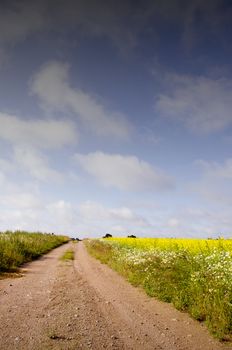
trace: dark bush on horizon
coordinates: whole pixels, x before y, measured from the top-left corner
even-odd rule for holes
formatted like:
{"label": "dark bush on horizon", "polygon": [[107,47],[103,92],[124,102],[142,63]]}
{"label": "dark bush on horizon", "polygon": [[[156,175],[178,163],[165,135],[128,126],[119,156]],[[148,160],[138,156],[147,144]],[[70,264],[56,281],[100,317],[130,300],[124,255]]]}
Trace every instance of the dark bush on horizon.
{"label": "dark bush on horizon", "polygon": [[113,236],[111,234],[107,233],[102,237],[105,238],[111,238]]}

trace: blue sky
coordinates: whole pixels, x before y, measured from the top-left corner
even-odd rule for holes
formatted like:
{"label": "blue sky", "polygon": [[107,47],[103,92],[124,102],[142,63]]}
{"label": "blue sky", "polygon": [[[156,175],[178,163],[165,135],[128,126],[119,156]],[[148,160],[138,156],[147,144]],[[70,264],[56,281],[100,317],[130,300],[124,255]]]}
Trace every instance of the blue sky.
{"label": "blue sky", "polygon": [[115,235],[135,234],[139,236],[170,237],[230,237],[232,224],[231,208],[232,204],[232,103],[231,30],[232,6],[230,1],[211,0],[202,2],[198,0],[184,2],[180,0],[146,1],[48,1],[39,2],[23,1],[1,2],[0,13],[0,230],[13,229],[38,230],[48,232],[65,233],[75,237],[95,237],[109,232]]}

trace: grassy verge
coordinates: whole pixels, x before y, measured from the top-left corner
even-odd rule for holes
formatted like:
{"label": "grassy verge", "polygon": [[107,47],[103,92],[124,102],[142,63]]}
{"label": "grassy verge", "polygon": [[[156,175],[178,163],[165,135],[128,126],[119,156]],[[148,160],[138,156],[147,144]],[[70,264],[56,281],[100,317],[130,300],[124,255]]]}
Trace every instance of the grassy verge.
{"label": "grassy verge", "polygon": [[156,241],[156,246],[147,248],[139,246],[136,240],[127,241],[120,240],[90,240],[86,242],[87,250],[102,262],[107,264],[124,276],[134,285],[138,285],[144,288],[148,295],[156,297],[163,301],[170,302],[178,309],[189,312],[191,316],[200,321],[204,321],[212,333],[218,338],[222,340],[232,340],[232,266],[231,251],[226,250],[221,244],[201,250],[191,249],[182,246],[174,245],[172,240],[172,246],[161,247]]}
{"label": "grassy verge", "polygon": [[5,272],[11,272],[16,271],[19,266],[24,263],[33,260],[55,248],[69,241],[69,238],[65,236],[59,236],[51,234],[35,233],[31,233],[20,231],[12,232],[8,231],[4,233],[0,233],[0,273]]}
{"label": "grassy verge", "polygon": [[65,261],[74,260],[74,251],[70,249],[71,250],[67,250],[61,257],[60,260]]}

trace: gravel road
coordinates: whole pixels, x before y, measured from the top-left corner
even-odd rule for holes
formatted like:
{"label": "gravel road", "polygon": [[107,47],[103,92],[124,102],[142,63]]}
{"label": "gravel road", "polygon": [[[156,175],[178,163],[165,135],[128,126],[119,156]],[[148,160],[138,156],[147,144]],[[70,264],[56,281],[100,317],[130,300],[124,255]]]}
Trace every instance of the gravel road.
{"label": "gravel road", "polygon": [[[0,350],[26,349],[31,350],[62,349],[67,350],[94,349],[165,350],[215,350],[232,349],[231,344],[222,344],[211,337],[205,327],[192,319],[186,314],[177,311],[172,306],[149,297],[141,290],[132,286],[116,273],[106,266],[88,255],[82,242],[77,244],[70,243],[54,250],[37,261],[27,264],[23,270],[23,277],[0,280]],[[58,259],[71,245],[75,250],[75,260],[70,262],[62,262]]]}

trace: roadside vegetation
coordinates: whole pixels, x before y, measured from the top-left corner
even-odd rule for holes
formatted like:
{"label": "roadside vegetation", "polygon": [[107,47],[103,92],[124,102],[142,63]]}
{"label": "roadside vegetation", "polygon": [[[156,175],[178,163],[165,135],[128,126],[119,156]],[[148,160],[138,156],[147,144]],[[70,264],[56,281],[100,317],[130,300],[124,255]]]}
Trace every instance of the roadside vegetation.
{"label": "roadside vegetation", "polygon": [[88,251],[102,262],[107,264],[124,276],[134,285],[143,287],[148,295],[156,297],[163,301],[170,302],[178,309],[189,312],[191,316],[200,321],[204,321],[212,333],[218,338],[222,340],[232,340],[232,240],[228,240],[220,239],[216,240],[178,239],[151,239],[117,238],[107,238],[109,239],[90,240],[86,241]]}
{"label": "roadside vegetation", "polygon": [[74,251],[71,249],[67,250],[61,257],[62,262],[63,261],[67,261],[74,260]]}
{"label": "roadside vegetation", "polygon": [[11,272],[16,271],[19,266],[24,263],[33,260],[55,248],[69,241],[69,237],[64,236],[60,236],[52,234],[32,233],[21,231],[12,232],[8,231],[0,234],[0,273],[7,272]]}

